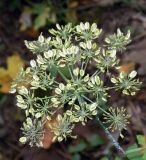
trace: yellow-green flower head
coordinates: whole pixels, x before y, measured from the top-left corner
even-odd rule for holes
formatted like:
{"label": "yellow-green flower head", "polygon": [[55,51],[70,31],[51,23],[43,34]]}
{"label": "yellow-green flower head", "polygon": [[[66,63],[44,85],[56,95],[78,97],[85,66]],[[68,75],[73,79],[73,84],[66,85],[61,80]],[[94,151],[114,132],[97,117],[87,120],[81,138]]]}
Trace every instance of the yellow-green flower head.
{"label": "yellow-green flower head", "polygon": [[117,108],[119,107],[113,108],[115,107],[110,107],[108,110],[107,114],[104,114],[105,123],[109,124],[109,127],[108,127],[111,131],[115,132],[113,131],[119,130],[120,132],[124,129],[126,129],[126,127],[129,122],[128,119],[129,121],[130,116],[131,115],[127,114],[126,109],[123,107],[121,107]]}

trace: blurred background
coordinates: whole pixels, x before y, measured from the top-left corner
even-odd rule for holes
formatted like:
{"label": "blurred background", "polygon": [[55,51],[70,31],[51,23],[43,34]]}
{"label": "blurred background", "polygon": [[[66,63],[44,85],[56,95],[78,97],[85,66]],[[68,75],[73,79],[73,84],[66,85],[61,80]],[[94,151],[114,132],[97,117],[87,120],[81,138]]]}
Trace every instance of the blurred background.
{"label": "blurred background", "polygon": [[130,147],[136,148],[134,152],[130,153],[133,160],[146,160],[146,90],[145,86],[146,82],[146,0],[0,0],[0,160],[120,160],[120,155],[110,143],[107,139],[102,129],[93,121],[88,122],[87,126],[78,125],[74,132],[80,137],[77,139],[68,139],[66,142],[50,144],[50,148],[46,150],[39,148],[31,148],[27,145],[23,145],[19,143],[19,138],[21,134],[20,129],[25,118],[24,114],[16,105],[15,96],[9,94],[9,91],[12,81],[16,76],[19,70],[18,64],[22,66],[26,66],[29,65],[29,60],[33,58],[33,55],[26,48],[24,44],[24,40],[32,40],[37,39],[38,36],[42,31],[44,36],[48,36],[48,29],[54,27],[56,23],[65,24],[68,22],[75,24],[88,21],[97,23],[99,28],[103,28],[103,36],[115,32],[119,28],[124,32],[130,29],[132,37],[132,42],[127,47],[127,49],[124,54],[120,55],[121,61],[121,70],[128,73],[132,70],[137,70],[138,76],[144,85],[140,92],[135,97],[123,97],[120,95],[116,94],[111,97],[109,103],[115,104],[125,104],[131,116],[130,124],[127,131],[124,132],[125,138],[123,139],[116,135],[115,136],[119,141],[124,150],[128,151]]}

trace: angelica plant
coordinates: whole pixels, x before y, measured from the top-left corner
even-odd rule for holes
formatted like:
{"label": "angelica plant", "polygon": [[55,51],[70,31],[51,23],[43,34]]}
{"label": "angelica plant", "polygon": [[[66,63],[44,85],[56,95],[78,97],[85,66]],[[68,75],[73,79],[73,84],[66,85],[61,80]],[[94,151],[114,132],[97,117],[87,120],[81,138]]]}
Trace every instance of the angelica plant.
{"label": "angelica plant", "polygon": [[[84,126],[89,119],[97,118],[98,122],[102,125],[106,132],[113,141],[114,145],[118,148],[118,146],[109,131],[113,132],[117,130],[121,133],[124,128],[125,130],[128,123],[129,116],[126,111],[126,108],[122,106],[113,107],[108,105],[108,99],[110,96],[110,90],[120,91],[122,94],[134,96],[139,89],[142,83],[136,78],[136,72],[135,70],[128,74],[123,72],[119,73],[118,69],[119,67],[119,60],[117,56],[117,53],[125,50],[126,46],[130,41],[130,31],[124,34],[118,29],[116,33],[105,38],[103,45],[99,45],[97,41],[102,31],[95,23],[91,24],[87,23],[81,23],[77,26],[73,26],[70,23],[64,26],[57,24],[55,29],[49,30],[51,37],[45,38],[41,33],[38,40],[29,42],[30,41],[25,41],[26,46],[37,58],[30,61],[30,66],[26,70],[22,70],[15,81],[12,83],[11,92],[13,93],[17,92],[17,106],[24,110],[26,115],[26,121],[23,125],[22,130],[23,136],[19,139],[23,143],[28,143],[32,146],[34,145],[41,146],[43,137],[43,125],[55,117],[57,123],[48,123],[48,128],[50,128],[53,133],[53,141],[61,141],[70,136],[75,137],[72,133],[76,123],[81,122]],[[104,118],[103,123],[99,120],[99,112],[103,114]],[[97,68],[93,74],[93,69],[88,70],[89,67]],[[103,103],[107,105],[106,110],[102,105]],[[111,70],[117,71],[117,74],[113,74]],[[105,77],[111,82],[104,81]],[[66,75],[64,71],[65,67],[67,71]]]}

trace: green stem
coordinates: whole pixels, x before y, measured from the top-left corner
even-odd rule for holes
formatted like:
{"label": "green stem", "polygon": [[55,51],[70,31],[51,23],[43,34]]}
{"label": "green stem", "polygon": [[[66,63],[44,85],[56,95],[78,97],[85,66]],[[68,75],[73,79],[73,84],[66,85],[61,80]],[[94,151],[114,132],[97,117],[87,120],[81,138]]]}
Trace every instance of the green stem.
{"label": "green stem", "polygon": [[41,97],[38,97],[36,98],[40,100],[45,99],[49,99],[53,97],[54,97],[54,95],[52,96],[42,98],[44,97],[39,98]]}
{"label": "green stem", "polygon": [[96,75],[100,73],[100,71],[95,71],[92,76],[93,77]]}
{"label": "green stem", "polygon": [[117,86],[112,86],[114,87],[108,87],[104,89],[106,90],[117,89]]}
{"label": "green stem", "polygon": [[85,72],[86,69],[89,61],[89,57],[86,61],[84,69]]}
{"label": "green stem", "polygon": [[54,80],[54,82],[58,85],[60,84],[58,82]]}
{"label": "green stem", "polygon": [[[126,153],[125,152],[121,146],[119,144],[114,138],[110,132],[109,132],[107,128],[105,128],[105,127],[101,121],[100,121],[98,117],[96,119],[99,124],[103,129],[104,130],[106,135],[107,135],[108,139],[110,140],[117,150],[119,150],[121,153],[125,158],[125,160],[128,160],[127,156],[126,158]],[[89,102],[94,103],[93,101],[86,97],[87,96],[82,95],[82,97],[89,101]],[[103,111],[105,113],[109,115],[109,113],[108,113],[104,110],[98,106],[97,107]]]}
{"label": "green stem", "polygon": [[54,67],[58,72],[63,79],[67,82],[68,80],[65,75],[61,72],[59,68],[54,65]]}
{"label": "green stem", "polygon": [[[100,107],[98,105],[97,107],[107,115],[110,116],[110,114]],[[94,103],[94,102],[90,100],[90,99],[83,95],[81,96],[90,102],[90,103]],[[112,116],[111,115],[111,117],[112,117]]]}
{"label": "green stem", "polygon": [[71,70],[68,64],[68,68],[70,75],[72,79],[73,81],[74,79],[74,78]]}
{"label": "green stem", "polygon": [[128,160],[127,156],[126,158],[126,153],[125,152],[118,142],[116,141],[112,135],[108,130],[106,127],[105,129],[105,127],[99,119],[98,116],[96,119],[99,124],[103,129],[104,130],[106,135],[107,135],[107,137],[112,143],[118,151],[120,151],[123,156]]}
{"label": "green stem", "polygon": [[80,62],[82,63],[81,66],[82,71],[84,67],[84,62]]}

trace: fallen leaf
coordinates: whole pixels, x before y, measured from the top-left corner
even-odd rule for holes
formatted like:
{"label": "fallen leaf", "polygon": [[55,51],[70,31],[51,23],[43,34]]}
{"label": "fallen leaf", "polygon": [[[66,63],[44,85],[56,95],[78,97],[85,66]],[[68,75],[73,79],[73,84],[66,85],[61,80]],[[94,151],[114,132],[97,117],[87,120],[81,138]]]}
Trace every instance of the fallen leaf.
{"label": "fallen leaf", "polygon": [[20,31],[24,31],[32,26],[32,13],[31,8],[27,7],[24,7],[23,11],[20,16],[19,20],[20,26]]}
{"label": "fallen leaf", "polygon": [[74,0],[70,1],[72,0],[68,1],[68,8],[75,8],[79,5],[78,2],[79,1],[72,1]]}
{"label": "fallen leaf", "polygon": [[128,73],[135,69],[136,64],[133,62],[129,62],[131,63],[124,64],[120,66],[119,71],[119,72],[123,72]]}
{"label": "fallen leaf", "polygon": [[53,134],[50,128],[49,129],[49,125],[57,125],[57,123],[56,118],[52,118],[49,122],[48,119],[44,125],[44,129],[43,127],[44,131],[44,136],[42,142],[41,140],[42,146],[44,149],[47,149],[52,145],[53,141],[52,140],[54,135]]}
{"label": "fallen leaf", "polygon": [[16,76],[18,73],[20,69],[20,68],[24,66],[24,62],[21,58],[17,53],[13,54],[12,56],[8,57],[6,61],[7,67],[7,69],[6,69],[2,67],[0,67],[0,92],[4,93],[8,93],[10,89],[12,81],[16,78]]}
{"label": "fallen leaf", "polygon": [[29,37],[36,38],[38,37],[40,33],[39,34],[38,30],[35,30],[33,26],[25,30],[25,34],[29,36]]}

